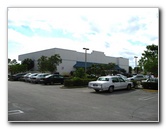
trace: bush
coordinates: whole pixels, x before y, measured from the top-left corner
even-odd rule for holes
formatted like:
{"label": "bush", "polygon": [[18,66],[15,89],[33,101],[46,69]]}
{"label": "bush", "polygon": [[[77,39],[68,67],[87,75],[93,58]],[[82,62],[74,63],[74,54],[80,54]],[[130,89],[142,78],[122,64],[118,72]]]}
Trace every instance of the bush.
{"label": "bush", "polygon": [[132,83],[133,81],[133,87],[135,87],[139,85],[140,83],[140,81],[131,80]]}
{"label": "bush", "polygon": [[158,82],[143,82],[142,85],[144,89],[149,89],[158,90]]}
{"label": "bush", "polygon": [[74,78],[65,80],[64,82],[64,86],[69,87],[74,86],[72,87],[77,86],[87,86],[90,81],[94,81],[94,79],[90,79],[84,78],[86,79],[82,78],[84,79],[81,78],[75,77]]}
{"label": "bush", "polygon": [[84,78],[86,76],[85,72],[83,68],[79,68],[75,70],[77,71],[74,72],[74,76],[80,78]]}

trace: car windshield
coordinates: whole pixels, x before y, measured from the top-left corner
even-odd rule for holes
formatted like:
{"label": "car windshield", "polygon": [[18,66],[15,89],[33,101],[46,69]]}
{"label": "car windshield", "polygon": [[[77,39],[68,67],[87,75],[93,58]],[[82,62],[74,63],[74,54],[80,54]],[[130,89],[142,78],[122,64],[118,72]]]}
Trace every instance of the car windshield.
{"label": "car windshield", "polygon": [[119,76],[125,80],[129,80],[128,79],[127,77],[123,75],[117,74]]}
{"label": "car windshield", "polygon": [[52,76],[51,74],[46,76],[44,77],[47,78],[48,78]]}
{"label": "car windshield", "polygon": [[51,74],[38,74],[38,77],[44,77],[49,75]]}
{"label": "car windshield", "polygon": [[97,79],[99,80],[97,81],[109,81],[109,78],[101,77]]}

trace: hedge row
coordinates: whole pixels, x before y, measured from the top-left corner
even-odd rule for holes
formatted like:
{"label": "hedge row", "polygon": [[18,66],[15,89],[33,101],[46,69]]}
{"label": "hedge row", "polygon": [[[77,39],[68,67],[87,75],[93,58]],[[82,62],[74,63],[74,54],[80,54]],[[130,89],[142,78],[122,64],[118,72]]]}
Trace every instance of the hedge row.
{"label": "hedge row", "polygon": [[149,89],[158,90],[158,82],[144,82],[143,81],[142,86],[144,89]]}
{"label": "hedge row", "polygon": [[[80,86],[88,86],[88,84],[90,81],[94,81],[97,79],[91,79],[87,78],[89,79],[85,78],[87,79],[77,78],[73,78],[69,79],[66,79],[64,82],[64,86],[66,87],[70,87],[77,86],[75,87]],[[144,89],[151,89],[158,90],[158,83],[156,82],[142,82],[142,83],[139,81],[132,81],[135,88],[136,86],[141,84]]]}
{"label": "hedge row", "polygon": [[88,84],[90,81],[94,81],[97,79],[89,79],[75,78],[71,78],[73,79],[68,79],[64,81],[64,86],[68,87],[73,86],[88,86]]}

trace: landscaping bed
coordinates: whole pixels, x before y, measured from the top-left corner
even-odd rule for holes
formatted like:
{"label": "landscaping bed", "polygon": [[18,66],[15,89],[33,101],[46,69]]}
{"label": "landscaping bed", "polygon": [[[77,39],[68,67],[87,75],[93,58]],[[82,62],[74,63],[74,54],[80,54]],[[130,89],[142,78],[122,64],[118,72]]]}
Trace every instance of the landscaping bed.
{"label": "landscaping bed", "polygon": [[96,79],[82,78],[75,77],[71,79],[66,79],[64,82],[64,86],[67,87],[74,87],[72,88],[77,87],[87,87],[89,82],[91,81],[95,81]]}

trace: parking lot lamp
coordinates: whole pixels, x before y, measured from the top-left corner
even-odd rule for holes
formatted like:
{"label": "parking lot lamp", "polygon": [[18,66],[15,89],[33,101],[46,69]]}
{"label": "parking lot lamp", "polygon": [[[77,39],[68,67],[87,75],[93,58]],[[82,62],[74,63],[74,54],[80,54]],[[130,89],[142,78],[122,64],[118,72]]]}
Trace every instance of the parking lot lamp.
{"label": "parking lot lamp", "polygon": [[136,74],[137,74],[137,58],[139,57],[135,56],[134,55],[135,61]]}
{"label": "parking lot lamp", "polygon": [[83,48],[85,51],[85,72],[86,74],[87,62],[87,50],[89,50],[89,48]]}

